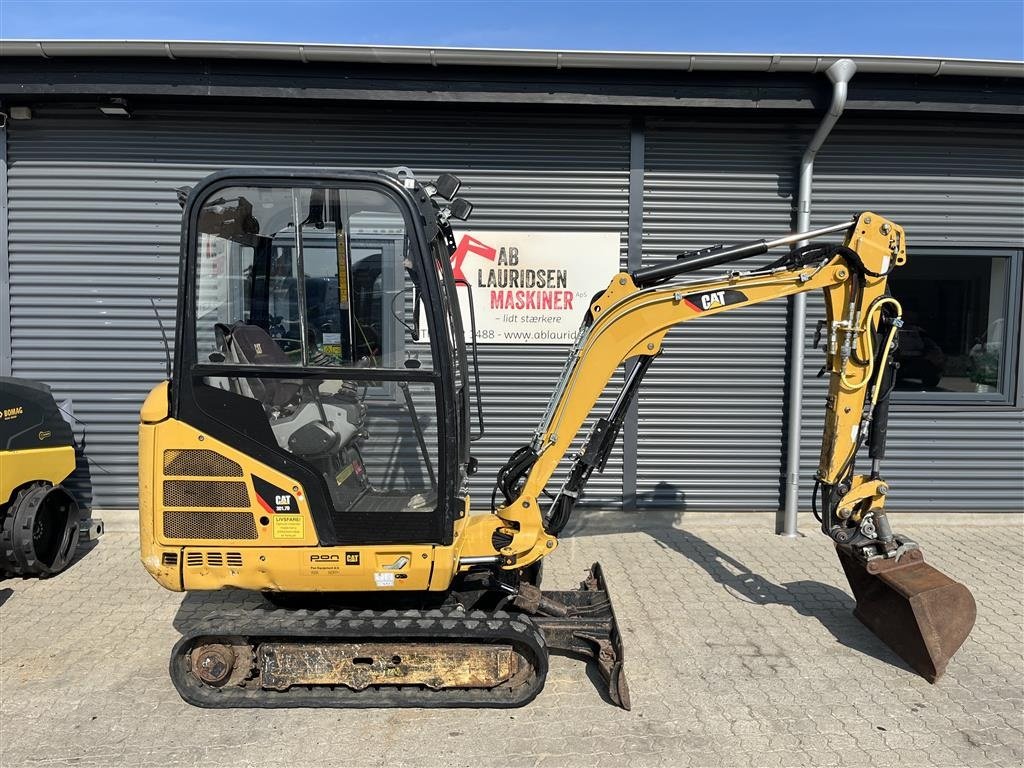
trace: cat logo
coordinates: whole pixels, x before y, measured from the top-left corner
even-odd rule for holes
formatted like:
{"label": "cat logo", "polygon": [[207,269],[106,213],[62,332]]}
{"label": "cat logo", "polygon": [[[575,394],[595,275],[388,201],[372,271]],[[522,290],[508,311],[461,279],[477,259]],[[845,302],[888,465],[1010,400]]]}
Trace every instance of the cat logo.
{"label": "cat logo", "polygon": [[717,291],[703,294],[700,298],[702,308],[706,310],[725,305],[725,300],[724,291]]}
{"label": "cat logo", "polygon": [[697,312],[704,312],[744,302],[748,300],[746,295],[742,291],[727,288],[720,290],[697,294],[691,294],[681,298],[688,307]]}
{"label": "cat logo", "polygon": [[301,490],[296,486],[294,495],[254,475],[252,478],[259,505],[270,515],[283,514],[298,514],[300,510],[296,499],[302,498]]}
{"label": "cat logo", "polygon": [[360,565],[360,552],[345,552],[345,565]]}

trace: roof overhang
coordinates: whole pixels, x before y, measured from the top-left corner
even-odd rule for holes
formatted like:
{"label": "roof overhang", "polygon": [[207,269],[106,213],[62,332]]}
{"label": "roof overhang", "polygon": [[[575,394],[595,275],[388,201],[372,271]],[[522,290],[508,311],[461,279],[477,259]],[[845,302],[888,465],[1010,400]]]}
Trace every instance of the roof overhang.
{"label": "roof overhang", "polygon": [[861,73],[1002,77],[1024,78],[1024,61],[952,58],[805,54],[750,54],[604,51],[319,44],[198,41],[117,40],[0,40],[0,56],[73,57],[107,57],[214,58],[285,61],[305,63],[331,62],[446,66],[487,66],[571,69],[629,69],[670,70],[682,72],[721,71],[812,73],[823,72],[840,57],[853,59]]}
{"label": "roof overhang", "polygon": [[839,58],[853,58],[858,68],[847,109],[938,111],[1024,114],[1024,61],[920,57],[788,54],[668,53],[229,42],[128,40],[0,40],[0,95],[6,99],[149,95],[164,97],[279,98],[322,100],[415,101],[504,104],[533,103],[661,108],[666,107],[813,109],[829,89],[821,73]]}

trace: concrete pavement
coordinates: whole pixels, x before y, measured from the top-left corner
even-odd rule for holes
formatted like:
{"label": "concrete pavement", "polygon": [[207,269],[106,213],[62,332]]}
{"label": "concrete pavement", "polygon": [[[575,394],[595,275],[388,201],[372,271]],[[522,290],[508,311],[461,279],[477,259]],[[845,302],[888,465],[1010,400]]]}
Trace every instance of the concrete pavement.
{"label": "concrete pavement", "polygon": [[852,599],[830,544],[818,535],[788,541],[772,535],[764,520],[615,512],[586,514],[546,564],[545,587],[572,587],[595,559],[603,563],[624,635],[634,711],[624,712],[604,702],[580,661],[554,656],[546,688],[532,704],[519,710],[337,710],[211,711],[192,708],[180,701],[166,674],[167,655],[181,628],[215,606],[259,603],[259,597],[228,593],[185,597],[160,590],[138,563],[135,534],[112,529],[64,574],[47,581],[0,580],[0,765],[105,766],[585,766],[1020,766],[1024,760],[1024,601],[1024,528],[1019,517],[971,518],[958,525],[895,515],[897,527],[919,539],[930,562],[973,589],[979,607],[978,625],[937,686],[915,675],[851,615]]}

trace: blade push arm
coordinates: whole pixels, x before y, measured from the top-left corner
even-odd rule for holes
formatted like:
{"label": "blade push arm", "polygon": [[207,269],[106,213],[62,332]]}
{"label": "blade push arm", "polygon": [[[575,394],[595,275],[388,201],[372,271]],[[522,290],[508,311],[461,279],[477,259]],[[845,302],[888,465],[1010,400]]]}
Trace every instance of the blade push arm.
{"label": "blade push arm", "polygon": [[[541,422],[530,445],[517,451],[499,475],[498,486],[506,503],[496,510],[507,545],[498,548],[505,568],[523,567],[551,551],[583,484],[595,468],[602,468],[622,420],[624,411],[650,361],[659,354],[667,331],[678,324],[806,291],[824,290],[827,304],[829,399],[818,481],[824,502],[823,527],[838,543],[855,542],[856,527],[871,510],[881,510],[886,489],[877,476],[852,476],[853,456],[868,430],[884,389],[899,312],[895,301],[887,297],[886,284],[890,269],[906,260],[902,228],[878,215],[864,213],[853,222],[814,233],[698,252],[695,265],[688,261],[616,276],[604,292],[594,299]],[[639,360],[607,419],[599,419],[583,450],[576,455],[570,476],[545,516],[538,499],[617,368],[630,357]],[[808,246],[769,266],[744,273],[733,272],[720,278],[659,285],[680,273],[765,252],[770,248],[825,233],[848,230],[844,246]],[[875,341],[880,328],[893,328],[883,341]]]}

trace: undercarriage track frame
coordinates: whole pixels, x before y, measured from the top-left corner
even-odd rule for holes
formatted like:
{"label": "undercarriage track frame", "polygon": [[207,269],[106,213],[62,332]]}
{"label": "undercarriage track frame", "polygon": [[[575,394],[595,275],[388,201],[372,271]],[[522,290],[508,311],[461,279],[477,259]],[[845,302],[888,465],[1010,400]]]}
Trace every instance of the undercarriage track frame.
{"label": "undercarriage track frame", "polygon": [[595,562],[578,590],[543,591],[526,583],[515,604],[524,612],[466,610],[460,606],[429,610],[378,611],[261,609],[219,613],[205,618],[187,631],[171,651],[170,676],[180,696],[191,705],[208,708],[347,707],[519,707],[531,701],[545,685],[549,649],[594,661],[611,702],[628,710],[631,702],[625,676],[622,641],[602,569]]}
{"label": "undercarriage track frame", "polygon": [[[464,611],[442,609],[426,611],[356,611],[261,609],[221,613],[207,617],[188,631],[175,645],[171,653],[170,676],[182,699],[195,706],[211,708],[253,707],[260,708],[295,707],[519,707],[529,702],[541,691],[547,672],[547,653],[542,636],[527,616],[500,612]],[[410,685],[380,685],[356,691],[344,685],[294,685],[284,691],[264,687],[246,671],[240,676],[217,685],[202,682],[193,672],[193,653],[200,645],[238,647],[241,642],[251,651],[251,656],[236,653],[233,662],[253,663],[251,673],[257,672],[260,643],[312,643],[318,640],[328,644],[349,641],[353,643],[374,642],[389,644],[457,643],[510,645],[533,669],[513,687],[505,686],[491,689],[469,688],[444,688],[437,690]]]}

